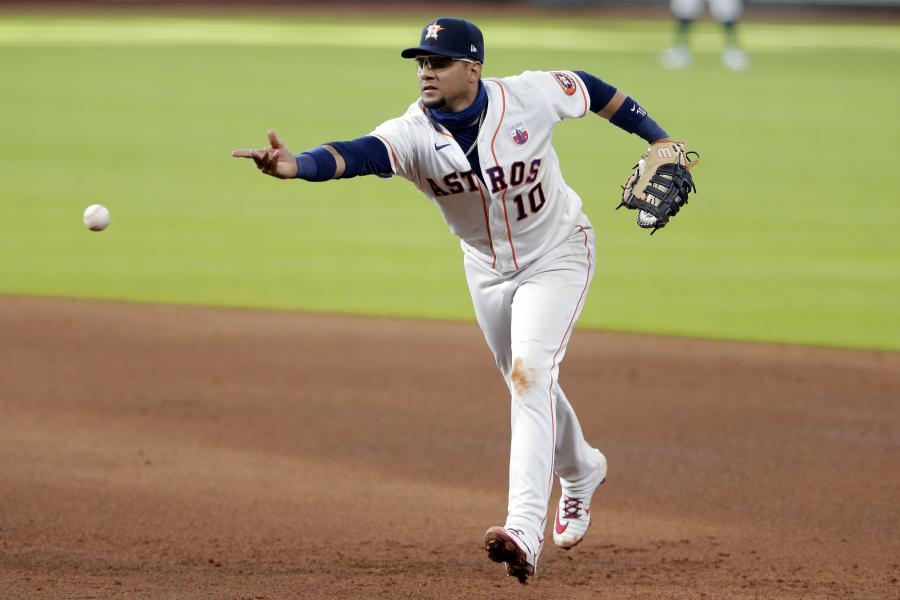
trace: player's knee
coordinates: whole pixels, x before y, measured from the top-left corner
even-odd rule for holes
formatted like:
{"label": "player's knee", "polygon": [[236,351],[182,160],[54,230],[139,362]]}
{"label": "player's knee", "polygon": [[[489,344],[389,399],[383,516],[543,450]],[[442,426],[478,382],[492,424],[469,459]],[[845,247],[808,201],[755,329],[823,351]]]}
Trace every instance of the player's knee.
{"label": "player's knee", "polygon": [[513,390],[518,396],[523,396],[528,394],[534,386],[536,377],[536,373],[535,369],[531,367],[520,357],[516,357],[513,362],[513,368],[511,374],[511,379]]}

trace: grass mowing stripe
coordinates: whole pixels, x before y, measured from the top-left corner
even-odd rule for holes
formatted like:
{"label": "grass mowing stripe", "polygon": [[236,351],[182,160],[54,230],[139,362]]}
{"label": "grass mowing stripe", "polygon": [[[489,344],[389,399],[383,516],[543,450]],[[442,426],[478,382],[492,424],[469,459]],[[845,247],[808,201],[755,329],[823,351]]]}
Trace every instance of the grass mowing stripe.
{"label": "grass mowing stripe", "polygon": [[[414,25],[355,23],[312,23],[288,20],[275,21],[153,17],[149,18],[74,18],[53,20],[13,19],[0,23],[0,46],[138,46],[207,45],[296,47],[350,47],[396,49],[407,43]],[[640,52],[655,51],[668,40],[660,36],[658,27],[648,28],[645,23],[599,22],[592,29],[553,27],[532,28],[526,38],[520,26],[486,20],[482,26],[492,49],[519,49],[589,50],[608,52]],[[869,27],[830,25],[761,24],[747,23],[741,29],[741,42],[752,52],[772,52],[827,49],[900,51],[900,27]],[[698,53],[717,52],[722,48],[721,34],[708,24],[702,24],[692,37],[692,46]]]}

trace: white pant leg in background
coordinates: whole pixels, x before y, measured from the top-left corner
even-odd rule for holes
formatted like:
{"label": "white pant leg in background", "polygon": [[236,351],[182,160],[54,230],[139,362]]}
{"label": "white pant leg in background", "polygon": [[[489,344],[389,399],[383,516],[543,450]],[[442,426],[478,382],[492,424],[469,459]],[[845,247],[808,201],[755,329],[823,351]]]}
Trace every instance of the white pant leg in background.
{"label": "white pant leg in background", "polygon": [[[741,17],[743,4],[742,0],[707,0],[709,4],[710,12],[715,20],[722,23],[735,22]],[[704,0],[670,0],[670,7],[675,17],[682,20],[696,20],[702,15],[704,7]]]}
{"label": "white pant leg in background", "polygon": [[704,6],[704,0],[670,0],[670,7],[675,17],[681,20],[696,20],[702,14]]}
{"label": "white pant leg in background", "polygon": [[711,14],[715,20],[721,23],[733,23],[738,21],[742,14],[742,0],[709,0],[710,10]]}
{"label": "white pant leg in background", "polygon": [[554,473],[554,458],[557,473],[569,482],[590,477],[596,470],[596,453],[585,441],[575,413],[559,387],[558,374],[572,330],[583,307],[594,270],[594,237],[592,228],[578,227],[565,242],[541,258],[516,273],[502,275],[471,255],[465,258],[466,274],[478,321],[511,393],[511,431],[508,516],[506,526],[521,529],[539,544],[542,538]]}

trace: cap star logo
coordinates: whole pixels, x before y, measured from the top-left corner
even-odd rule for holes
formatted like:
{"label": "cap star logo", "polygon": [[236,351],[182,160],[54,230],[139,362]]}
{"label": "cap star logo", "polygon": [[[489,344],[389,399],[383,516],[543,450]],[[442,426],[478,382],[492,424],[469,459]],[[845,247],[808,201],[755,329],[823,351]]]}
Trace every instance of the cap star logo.
{"label": "cap star logo", "polygon": [[425,39],[437,39],[438,35],[438,32],[445,29],[436,22],[427,27],[427,31]]}

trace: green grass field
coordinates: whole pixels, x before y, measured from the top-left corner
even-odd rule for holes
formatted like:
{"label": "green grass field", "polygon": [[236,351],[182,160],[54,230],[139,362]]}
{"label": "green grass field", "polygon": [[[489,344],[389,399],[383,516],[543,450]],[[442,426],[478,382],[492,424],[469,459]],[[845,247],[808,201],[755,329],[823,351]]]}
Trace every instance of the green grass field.
{"label": "green grass field", "polygon": [[[0,293],[102,298],[471,320],[472,313],[457,244],[436,210],[407,181],[366,178],[320,184],[278,181],[257,174],[251,163],[230,158],[232,148],[261,146],[270,127],[296,152],[325,141],[357,137],[404,110],[416,98],[415,69],[397,56],[399,49],[415,42],[426,16],[361,18],[287,17],[35,16],[0,13],[0,132],[0,198],[4,226],[0,241]],[[684,72],[660,70],[656,56],[671,40],[669,23],[593,20],[505,21],[479,18],[487,39],[486,76],[507,75],[529,69],[584,68],[638,98],[667,130],[701,152],[704,161],[695,173],[700,193],[669,227],[650,238],[634,224],[634,213],[614,212],[619,186],[646,144],[595,117],[563,123],[555,140],[567,180],[581,195],[598,233],[598,270],[581,327],[900,350],[900,233],[898,145],[900,122],[890,107],[900,94],[900,26],[746,24],[741,34],[753,61],[748,73],[730,73],[719,64],[720,36],[712,24],[702,24],[695,39],[696,63]],[[83,207],[96,201],[110,207],[114,224],[102,234],[89,233],[80,223]]]}

